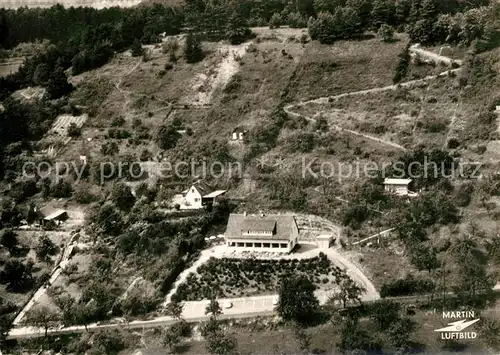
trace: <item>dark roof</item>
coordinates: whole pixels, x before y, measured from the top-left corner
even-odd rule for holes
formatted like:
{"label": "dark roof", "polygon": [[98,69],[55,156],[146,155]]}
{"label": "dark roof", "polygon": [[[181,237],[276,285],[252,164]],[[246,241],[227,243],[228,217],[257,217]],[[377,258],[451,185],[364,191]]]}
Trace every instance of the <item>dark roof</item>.
{"label": "dark roof", "polygon": [[[226,238],[237,239],[286,240],[294,239],[298,234],[298,230],[295,219],[292,215],[264,215],[263,217],[258,215],[250,215],[246,216],[242,214],[230,214],[225,234]],[[242,230],[250,230],[265,231],[273,228],[276,227],[276,233],[272,237],[268,236],[242,236]]]}
{"label": "dark roof", "polygon": [[243,231],[263,231],[270,232],[274,231],[274,229],[276,225],[276,220],[254,219],[250,219],[248,218],[242,221],[240,229]]}
{"label": "dark roof", "polygon": [[36,210],[36,214],[41,218],[44,218],[52,214],[58,210],[59,209],[57,209],[49,205],[42,208]]}
{"label": "dark roof", "polygon": [[233,133],[241,133],[239,132],[244,133],[248,131],[243,127],[240,126],[236,127],[233,131]]}
{"label": "dark roof", "polygon": [[199,192],[202,196],[202,197],[209,194],[215,190],[209,185],[203,181],[198,181],[193,184],[193,185]]}

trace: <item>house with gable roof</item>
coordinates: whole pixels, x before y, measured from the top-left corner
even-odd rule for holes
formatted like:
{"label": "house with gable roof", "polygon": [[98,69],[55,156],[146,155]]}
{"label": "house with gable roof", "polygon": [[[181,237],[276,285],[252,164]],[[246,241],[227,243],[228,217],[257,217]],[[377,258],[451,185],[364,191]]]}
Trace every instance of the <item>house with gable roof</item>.
{"label": "house with gable roof", "polygon": [[217,203],[217,199],[221,196],[225,194],[226,190],[217,190],[213,188],[205,182],[200,179],[192,184],[190,188],[182,192],[185,201],[185,205],[191,208],[203,208],[203,207],[211,204],[213,205]]}

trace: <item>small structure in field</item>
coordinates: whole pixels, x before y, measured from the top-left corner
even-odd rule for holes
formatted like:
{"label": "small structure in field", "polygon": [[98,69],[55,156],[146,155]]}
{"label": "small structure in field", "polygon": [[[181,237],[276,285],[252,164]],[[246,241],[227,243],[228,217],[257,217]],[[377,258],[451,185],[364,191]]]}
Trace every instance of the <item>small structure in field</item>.
{"label": "small structure in field", "polygon": [[218,200],[221,196],[225,194],[226,190],[215,190],[209,185],[203,181],[199,180],[192,184],[190,188],[182,192],[186,205],[192,208],[201,208],[208,205],[213,205],[217,204]]}
{"label": "small structure in field", "polygon": [[316,237],[316,243],[318,247],[319,248],[323,249],[327,249],[330,248],[330,247],[334,241],[334,239],[332,235],[330,234],[323,234]]}
{"label": "small structure in field", "polygon": [[48,226],[52,225],[59,226],[60,224],[68,219],[68,212],[62,209],[57,209],[50,206],[46,206],[38,210],[35,207],[35,212],[37,215],[38,221],[41,226]]}
{"label": "small structure in field", "polygon": [[298,242],[299,231],[294,216],[290,215],[247,215],[246,212],[242,214],[230,214],[225,234],[225,241],[227,246],[231,248],[241,249],[243,251],[251,251],[272,252],[287,253],[291,252]]}
{"label": "small structure in field", "polygon": [[390,178],[386,178],[385,180],[384,178],[384,183],[385,191],[399,196],[407,196],[412,197],[417,196],[417,193],[409,191],[408,187],[412,180],[410,179]]}
{"label": "small structure in field", "polygon": [[243,142],[248,131],[243,127],[237,127],[233,130],[231,138],[233,142],[234,141]]}

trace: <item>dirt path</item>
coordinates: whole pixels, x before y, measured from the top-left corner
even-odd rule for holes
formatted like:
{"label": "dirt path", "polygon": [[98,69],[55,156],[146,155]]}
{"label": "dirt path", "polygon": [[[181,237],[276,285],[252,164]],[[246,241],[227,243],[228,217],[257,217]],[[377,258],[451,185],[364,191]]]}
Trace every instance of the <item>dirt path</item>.
{"label": "dirt path", "polygon": [[184,282],[187,278],[190,273],[194,273],[198,268],[205,263],[212,257],[220,258],[223,254],[226,248],[225,245],[217,245],[202,251],[200,257],[188,268],[183,271],[176,280],[173,285],[172,288],[166,296],[162,306],[164,309],[171,300],[172,296],[176,293],[178,286]]}
{"label": "dirt path", "polygon": [[[342,98],[354,96],[360,96],[368,94],[385,92],[386,91],[394,91],[401,87],[408,88],[427,83],[428,81],[460,71],[460,67],[455,69],[447,70],[436,75],[425,76],[425,78],[413,80],[398,84],[352,92],[344,93],[338,95],[322,97],[310,100],[303,101],[285,106],[284,109],[285,113],[292,117],[303,118],[311,122],[316,122],[315,116],[316,117],[325,111],[318,111],[312,116],[306,116],[297,112],[296,109],[310,104],[327,104],[338,100]],[[394,142],[366,134],[361,132],[343,128],[339,124],[331,126],[335,129],[368,139],[401,150],[406,150],[406,148]],[[413,45],[409,50],[437,61],[445,62],[450,64],[454,62],[461,66],[461,61],[448,58],[420,48]]]}
{"label": "dirt path", "polygon": [[188,98],[186,103],[195,106],[202,106],[209,105],[211,102],[217,89],[225,86],[238,71],[240,66],[239,59],[244,56],[250,43],[244,43],[238,46],[228,45],[222,45],[217,49],[222,57],[221,62],[207,72],[198,74],[192,85],[192,88],[197,91],[192,98]]}

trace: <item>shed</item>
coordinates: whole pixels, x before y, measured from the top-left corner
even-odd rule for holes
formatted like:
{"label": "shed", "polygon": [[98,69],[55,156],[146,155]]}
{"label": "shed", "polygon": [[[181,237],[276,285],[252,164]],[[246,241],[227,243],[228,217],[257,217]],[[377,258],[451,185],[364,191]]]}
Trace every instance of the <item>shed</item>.
{"label": "shed", "polygon": [[318,248],[323,249],[329,249],[332,244],[334,240],[333,236],[329,234],[323,234],[316,237],[316,241]]}
{"label": "shed", "polygon": [[68,219],[68,215],[67,211],[49,206],[46,206],[37,211],[35,208],[35,214],[36,212],[40,224],[45,225],[48,223],[54,223],[58,225],[62,222]]}
{"label": "shed", "polygon": [[244,141],[246,133],[249,132],[243,127],[237,127],[233,130],[232,135],[232,137],[231,137],[233,141]]}

